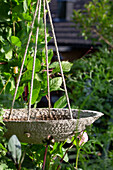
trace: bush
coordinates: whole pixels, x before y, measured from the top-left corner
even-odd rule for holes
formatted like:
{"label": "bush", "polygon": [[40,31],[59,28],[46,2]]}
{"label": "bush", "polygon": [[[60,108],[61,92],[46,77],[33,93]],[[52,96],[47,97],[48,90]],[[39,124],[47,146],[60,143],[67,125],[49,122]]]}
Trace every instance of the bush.
{"label": "bush", "polygon": [[[102,159],[106,158],[105,162],[107,167],[110,163],[109,168],[112,164],[112,160],[110,155],[112,155],[113,151],[113,147],[111,146],[113,137],[113,130],[112,126],[113,118],[113,77],[113,67],[112,69],[113,61],[113,50],[110,51],[105,47],[99,49],[99,51],[94,54],[90,56],[85,57],[74,62],[70,75],[68,78],[68,82],[67,83],[69,90],[69,96],[71,100],[72,109],[73,108],[78,108],[86,110],[92,110],[99,111],[105,114],[104,115],[104,116],[98,120],[96,122],[92,127],[93,128],[88,130],[90,135],[90,139],[89,143],[85,145],[86,147],[85,150],[87,150],[87,155],[90,159],[87,165],[92,164],[90,165],[91,169],[94,165],[94,161],[96,163],[100,166],[101,165],[97,163],[100,158],[96,161],[96,157],[98,158],[98,152],[100,152],[101,157]],[[96,155],[91,161],[91,155],[89,154],[95,154],[93,153],[97,151]],[[83,161],[83,157],[84,153],[82,156],[81,162]],[[87,145],[91,144],[90,145],[89,149]],[[94,143],[95,143],[95,147],[93,148]],[[90,147],[91,150],[89,150]]]}
{"label": "bush", "polygon": [[82,11],[74,11],[73,16],[75,26],[80,28],[82,33],[81,33],[86,39],[90,38],[94,43],[100,40],[102,47],[98,47],[98,51],[92,54],[86,56],[74,62],[73,66],[71,70],[70,75],[68,75],[68,80],[67,84],[69,89],[69,94],[71,101],[72,108],[77,108],[89,110],[94,110],[99,111],[104,113],[103,117],[96,121],[94,125],[87,129],[90,135],[90,139],[88,143],[84,147],[80,155],[80,165],[84,170],[86,169],[90,170],[91,169],[113,169],[112,157],[113,155],[113,147],[112,143],[113,139],[113,129],[112,125],[113,119],[113,70],[112,66],[113,64],[113,41],[112,39],[113,33],[112,29],[113,25],[111,19],[113,4],[111,0],[94,0],[85,5],[85,9]]}

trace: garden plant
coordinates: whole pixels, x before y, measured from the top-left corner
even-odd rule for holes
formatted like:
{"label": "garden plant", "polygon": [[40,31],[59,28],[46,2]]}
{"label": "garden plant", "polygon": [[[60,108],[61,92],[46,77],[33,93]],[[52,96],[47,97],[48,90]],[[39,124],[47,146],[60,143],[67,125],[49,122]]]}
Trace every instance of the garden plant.
{"label": "garden plant", "polygon": [[[92,40],[92,47],[88,49],[93,52],[89,54],[74,62],[70,73],[68,77],[68,82],[67,84],[70,90],[70,97],[72,101],[72,108],[77,108],[100,111],[104,113],[104,116],[97,121],[91,129],[88,129],[89,141],[80,153],[79,158],[80,163],[80,167],[84,169],[113,169],[113,145],[112,147],[113,134],[113,85],[113,38],[112,40],[113,34],[113,22],[112,17],[113,2],[109,0],[93,0],[85,5],[85,9],[82,11],[74,11],[73,15],[73,19],[76,28],[80,28],[82,34],[86,40],[88,39]],[[92,49],[97,46],[98,43],[98,48],[96,48],[95,54]]]}
{"label": "garden plant", "polygon": [[[85,14],[87,14],[87,9],[92,15],[88,17],[80,12],[74,12],[74,21],[81,23],[81,27],[85,36],[85,37],[89,36],[85,30],[91,30],[89,29],[98,25],[93,22],[102,24],[98,27],[104,29],[100,30],[94,29],[98,31],[97,36],[100,36],[102,46],[97,53],[83,58],[77,61],[76,60],[73,64],[63,60],[62,65],[70,95],[72,108],[89,109],[103,112],[106,115],[100,120],[98,120],[94,127],[92,126],[87,128],[87,132],[82,132],[63,142],[56,142],[49,135],[47,141],[43,144],[33,144],[21,143],[15,135],[15,134],[8,140],[3,136],[7,130],[3,121],[3,108],[10,108],[12,101],[20,69],[22,62],[29,33],[31,29],[31,24],[36,5],[36,0],[4,0],[0,2],[0,22],[1,26],[0,31],[0,72],[0,105],[1,109],[0,114],[0,169],[24,169],[22,170],[31,169],[66,169],[70,170],[82,168],[83,169],[109,169],[113,167],[112,160],[112,139],[113,135],[112,130],[112,78],[112,30],[111,32],[112,20],[110,27],[109,27],[112,4],[112,1],[103,0],[99,2],[95,0],[87,5]],[[43,5],[42,5],[40,25],[35,20],[35,26],[33,30],[32,38],[29,46],[20,84],[17,94],[14,108],[27,108],[29,99],[30,83],[32,72],[32,68],[34,52],[36,27],[39,26],[39,37],[38,41],[36,62],[34,83],[32,99],[32,107],[36,108],[38,104],[44,96],[47,98],[47,78],[46,67],[45,44],[44,32],[43,15]],[[53,105],[54,108],[62,108],[67,106],[66,99],[62,85],[62,80],[59,67],[58,62],[50,63],[53,56],[53,50],[48,50],[50,77],[50,91],[59,91],[63,94]],[[69,163],[69,152],[73,147],[75,145],[75,162],[72,164]],[[97,15],[101,14],[95,22],[95,14],[92,14],[95,10]],[[52,39],[47,32],[47,38],[48,42]],[[82,20],[86,23],[88,22],[84,29],[84,23],[82,26]],[[102,18],[104,12],[106,14],[104,18]],[[90,140],[87,143],[88,135]],[[104,27],[104,23],[106,23],[107,27]],[[109,31],[109,36],[105,33]],[[19,145],[18,149],[14,146]],[[96,9],[100,6],[100,10]],[[26,93],[25,89],[27,89],[27,97]],[[67,143],[69,147],[67,149]],[[101,13],[101,9],[103,13]]]}
{"label": "garden plant", "polygon": [[[68,162],[68,156],[67,154],[68,150],[64,147],[66,141],[60,143],[56,142],[49,135],[45,144],[36,145],[34,144],[20,143],[20,142],[15,134],[8,140],[3,136],[7,130],[3,121],[3,115],[4,113],[3,108],[11,108],[11,105],[15,90],[24,54],[28,38],[29,33],[31,30],[31,24],[33,16],[35,11],[36,5],[36,1],[30,1],[23,0],[21,1],[17,0],[9,1],[5,0],[0,2],[0,12],[1,16],[0,21],[1,25],[0,32],[1,32],[0,39],[0,72],[0,108],[1,106],[0,113],[0,169],[58,169],[62,167],[66,168],[65,164],[61,165],[62,162]],[[29,99],[30,83],[32,72],[32,68],[34,52],[36,27],[39,26],[39,32],[39,36],[37,50],[38,48],[37,54],[35,70],[35,74],[32,99],[31,103],[32,107],[36,108],[38,103],[39,103],[44,95],[47,99],[47,81],[45,47],[44,27],[43,20],[43,6],[42,4],[41,13],[41,18],[40,23],[38,26],[37,20],[35,21],[35,25],[33,29],[32,39],[29,46],[27,56],[25,62],[21,80],[18,90],[14,107],[17,108],[27,108]],[[67,106],[66,99],[62,85],[62,80],[59,67],[58,62],[50,63],[53,56],[53,50],[48,50],[49,63],[50,75],[50,91],[62,91],[62,96],[59,100],[54,103],[54,108],[61,108]],[[82,135],[68,141],[71,147],[76,144],[79,152],[79,145],[80,147],[79,142],[82,140],[82,143],[85,143],[84,138],[82,139]],[[63,60],[62,65],[64,73],[68,74],[73,64]],[[49,41],[51,38],[47,32],[47,40]],[[74,168],[71,164],[66,169]],[[77,158],[76,165],[77,169],[78,160]],[[77,144],[75,142],[77,139]]]}

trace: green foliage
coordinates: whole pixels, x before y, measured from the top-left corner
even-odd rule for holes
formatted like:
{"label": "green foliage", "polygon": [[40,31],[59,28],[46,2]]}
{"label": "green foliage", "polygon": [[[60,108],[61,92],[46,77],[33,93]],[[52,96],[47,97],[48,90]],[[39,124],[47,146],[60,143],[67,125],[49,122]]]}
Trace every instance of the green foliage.
{"label": "green foliage", "polygon": [[[10,1],[4,0],[0,2],[0,26],[1,24],[0,32],[0,62],[3,64],[0,64],[0,100],[3,108],[11,108],[11,105],[13,98],[17,81],[22,63],[29,34],[31,30],[31,24],[34,14],[36,6],[36,0],[14,0]],[[46,66],[45,43],[44,31],[43,16],[43,6],[42,4],[41,15],[41,19],[39,24],[38,24],[36,19],[30,44],[28,48],[27,55],[23,69],[22,75],[19,87],[17,93],[14,108],[22,108],[28,105],[29,99],[31,79],[32,74],[33,60],[36,35],[36,29],[38,25],[39,27],[39,33],[36,59],[34,80],[32,98],[31,104],[35,107],[42,97],[47,95],[47,70]],[[0,111],[0,170],[11,169],[20,169],[22,165],[23,169],[35,168],[42,169],[43,161],[45,150],[45,145],[35,145],[21,144],[15,135],[12,136],[8,143],[3,136],[5,132],[4,124],[2,117],[2,111]],[[64,143],[55,143],[48,146],[48,151],[46,161],[46,169],[55,169],[60,163],[60,159],[63,159],[63,161],[68,162],[68,156],[67,152],[64,158],[63,157],[66,150],[63,147]],[[53,52],[50,48],[48,51],[48,60],[50,72],[50,91],[63,91],[62,87],[62,79],[59,73],[60,71],[59,66],[57,62],[51,64],[51,60],[53,56]],[[55,107],[65,107],[67,102],[65,96],[64,96],[55,103]],[[68,62],[62,62],[63,71],[67,73],[70,71],[72,64]],[[28,96],[27,101],[24,101],[23,94],[26,86],[28,86]],[[51,38],[47,32],[47,40],[49,41]],[[16,66],[18,69],[18,73],[13,71]]]}
{"label": "green foliage", "polygon": [[6,130],[6,129],[3,122],[3,117],[2,117],[4,113],[3,110],[3,108],[2,110],[0,105],[0,169],[3,170],[8,169],[8,167],[6,161],[6,154],[8,150],[7,149],[7,144],[5,138],[3,137]]}
{"label": "green foliage", "polygon": [[[63,145],[65,144],[63,143],[58,143],[56,142],[53,146],[53,150],[51,152],[53,158],[56,156],[60,156],[58,157],[63,158],[64,155],[66,151],[66,149],[64,149]],[[66,154],[63,160],[66,162],[68,162],[68,155]]]}
{"label": "green foliage", "polygon": [[67,103],[66,96],[65,95],[61,97],[55,102],[54,107],[55,108],[62,108],[66,107]]}
{"label": "green foliage", "polygon": [[[73,64],[67,61],[62,61],[61,65],[62,65],[63,72],[69,72],[70,71]],[[59,62],[55,62],[53,63],[48,67],[50,68],[54,68],[52,72],[54,73],[59,72],[60,72]]]}
{"label": "green foliage", "polygon": [[53,91],[59,90],[61,85],[62,85],[62,77],[57,77],[53,78],[50,82],[50,90]]}
{"label": "green foliage", "polygon": [[96,122],[94,127],[90,127],[93,129],[87,129],[90,138],[89,142],[85,144],[82,149],[80,154],[79,161],[79,166],[85,170],[96,169],[113,169],[111,154],[113,157],[113,149],[112,144],[113,138],[112,133],[113,111],[113,104],[112,106],[113,100],[113,71],[112,67],[113,61],[113,42],[112,38],[113,34],[112,28],[113,26],[113,22],[111,17],[112,13],[113,3],[111,0],[93,0],[85,5],[85,9],[83,11],[79,10],[80,11],[74,11],[73,15],[73,19],[75,24],[82,32],[81,34],[86,38],[84,39],[90,39],[94,42],[100,41],[102,46],[96,53],[87,56],[74,62],[74,63],[69,76],[68,77],[68,88],[71,90],[69,95],[71,99],[73,108],[79,108],[89,110],[96,110],[104,113],[104,116]]}
{"label": "green foliage", "polygon": [[[85,38],[86,39],[90,38],[92,41],[92,39],[97,41],[98,40],[102,42],[102,43],[106,43],[111,47],[113,48],[113,38],[112,40],[113,32],[113,21],[111,15],[112,17],[113,11],[113,1],[109,0],[99,0],[101,1],[96,0],[92,0],[92,1],[85,5],[85,9],[83,11],[79,10],[78,11],[74,11],[73,16],[74,21],[76,25],[77,28],[78,26],[80,30],[81,27],[82,33],[82,34]],[[96,36],[93,35],[96,34]]]}
{"label": "green foliage", "polygon": [[[36,80],[38,79],[34,79],[34,84],[32,96],[32,101],[31,102],[33,105],[36,101],[39,95],[40,89],[41,89],[41,85],[39,81]],[[29,90],[30,92],[30,83],[28,83]]]}
{"label": "green foliage", "polygon": [[[41,64],[39,59],[37,57],[36,59],[35,68],[35,72],[39,72],[41,68]],[[28,63],[27,68],[28,70],[32,71],[33,63],[33,57]]]}
{"label": "green foliage", "polygon": [[18,47],[21,47],[21,42],[19,38],[15,36],[11,36],[11,41],[12,45],[14,45]]}
{"label": "green foliage", "polygon": [[[96,110],[101,111],[109,115],[112,113],[108,113],[107,108],[110,109],[112,108],[110,106],[112,102],[112,87],[113,89],[112,80],[112,76],[113,72],[112,65],[113,61],[112,59],[113,51],[110,51],[106,48],[104,47],[100,49],[100,51],[90,57],[81,59],[76,61],[73,66],[72,71],[73,76],[70,76],[68,85],[69,84],[71,88],[73,87],[77,87],[73,89],[71,96],[72,99],[74,99],[74,104],[79,106],[86,100],[87,102],[88,100],[87,105],[84,106],[84,109],[91,108]],[[96,104],[96,103],[98,99],[100,103]],[[74,73],[73,71],[74,69]],[[79,101],[78,99],[79,97]]]}
{"label": "green foliage", "polygon": [[[46,160],[46,164],[45,169],[49,170],[52,169],[57,169],[58,166],[60,162],[60,159],[62,159],[64,154],[66,151],[67,150],[63,147],[65,143],[65,142],[60,143],[54,142],[56,143],[51,143],[48,147]],[[35,145],[30,145],[27,147],[26,154],[33,163],[32,167],[34,167],[38,169],[42,169],[44,156],[45,150],[45,146],[43,144],[37,145],[33,144]],[[66,154],[63,160],[66,162],[68,162],[68,154]],[[25,159],[23,163],[23,167],[24,167],[24,163],[26,160],[26,156]]]}
{"label": "green foliage", "polygon": [[[112,141],[112,132],[111,123],[109,123],[113,121],[113,104],[112,106],[113,100],[113,71],[112,66],[113,60],[112,58],[113,54],[113,50],[108,51],[110,50],[105,47],[99,49],[99,51],[94,54],[92,54],[92,56],[85,57],[74,62],[71,72],[71,74],[68,78],[68,82],[67,84],[70,91],[69,95],[71,99],[72,103],[72,108],[79,108],[87,110],[94,110],[99,111],[104,113],[104,116],[98,120],[95,124],[95,127],[92,127],[92,133],[90,137],[90,142],[83,147],[83,152],[81,152],[80,161],[82,162],[83,160],[83,165],[81,166],[86,165],[83,169],[91,169],[95,163],[100,167],[102,166],[103,168],[107,169],[108,166],[112,166],[113,165],[109,162],[112,162],[111,158],[109,158],[109,153],[111,153],[113,148],[110,148],[110,144]],[[100,159],[100,163],[102,161],[100,156],[98,156],[99,152],[102,157],[102,159],[105,159],[105,163],[104,165],[98,164],[99,159]],[[90,154],[95,156],[91,163]],[[89,157],[89,160],[86,159],[88,158],[84,158],[84,154],[86,154],[87,152],[87,157]],[[109,161],[107,162],[105,158],[105,154]],[[91,164],[90,168],[88,168],[88,166],[89,162]],[[96,138],[92,137],[95,133]]]}
{"label": "green foliage", "polygon": [[[4,132],[5,130],[2,116],[4,112],[3,113],[3,109],[0,108],[0,141],[3,142],[4,139],[3,138]],[[3,144],[3,143],[0,143],[0,159],[1,157],[1,156],[5,155],[7,151],[7,150]]]}
{"label": "green foliage", "polygon": [[[31,2],[31,0],[27,1],[26,0],[20,1],[15,0],[9,3],[7,0],[3,2],[3,8],[6,8],[6,4],[9,8],[8,12],[7,10],[6,10],[9,20],[4,20],[2,21],[1,30],[0,41],[1,39],[0,50],[0,62],[4,62],[3,63],[0,67],[1,72],[0,75],[0,86],[1,100],[4,107],[9,108],[11,104],[12,98],[14,94],[16,81],[17,81],[19,73],[15,74],[13,70],[14,67],[18,67],[18,71],[20,71],[20,69],[22,62],[28,38],[29,33],[31,29],[30,27],[36,5],[36,1]],[[44,26],[42,18],[43,16],[43,7],[42,5],[41,16],[41,20],[39,26],[39,36],[38,41],[36,61],[35,68],[35,75],[33,91],[32,100],[32,104],[35,104],[40,101],[43,96],[47,95],[47,85],[46,64],[45,45],[44,30]],[[32,39],[29,46],[24,66],[21,80],[20,85],[17,92],[16,98],[15,107],[24,107],[24,102],[22,94],[24,91],[25,86],[28,84],[29,88],[29,93],[30,91],[30,84],[32,73],[33,61],[35,41],[36,28],[38,25],[37,21],[35,21],[35,25],[33,29]],[[50,78],[50,91],[63,90],[59,87],[62,85],[62,79],[61,77],[53,78],[55,73],[57,73],[61,70],[57,70],[53,72],[52,71]],[[62,63],[64,69],[67,73],[69,71],[71,67],[71,63]],[[53,52],[50,48],[50,50],[48,50],[49,66],[50,65],[52,57],[53,57]],[[47,34],[48,41],[52,38]],[[9,101],[9,105],[6,104],[8,99]],[[29,101],[29,97],[28,95],[28,99],[27,103]]]}

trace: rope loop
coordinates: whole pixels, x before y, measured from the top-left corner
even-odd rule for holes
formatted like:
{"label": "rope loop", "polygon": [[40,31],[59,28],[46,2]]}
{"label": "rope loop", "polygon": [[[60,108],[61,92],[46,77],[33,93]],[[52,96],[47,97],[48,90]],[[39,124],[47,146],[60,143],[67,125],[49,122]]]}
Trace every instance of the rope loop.
{"label": "rope loop", "polygon": [[11,118],[11,113],[12,115],[13,108],[15,101],[16,96],[20,81],[23,69],[24,64],[26,57],[27,53],[31,38],[33,30],[34,24],[36,17],[38,9],[39,4],[39,0],[37,0],[36,8],[35,11],[32,23],[31,28],[31,30],[29,34],[28,40],[25,51],[23,60],[20,70],[19,76],[17,82],[15,91],[13,99],[12,104],[10,111],[9,118]]}
{"label": "rope loop", "polygon": [[48,1],[46,0],[46,3],[49,17],[51,27],[54,41],[57,55],[59,64],[62,77],[64,88],[66,97],[69,110],[71,118],[72,120],[73,118],[72,113],[70,105],[70,103],[67,91],[66,84],[64,76],[62,67],[61,63],[60,56],[57,43],[56,37],[53,24],[52,19],[51,13],[50,10]]}
{"label": "rope loop", "polygon": [[[51,104],[50,99],[50,95],[49,78],[49,71],[48,54],[48,44],[47,39],[46,20],[46,5],[47,7],[47,11],[49,16],[50,24],[52,31],[54,41],[57,55],[59,64],[62,77],[65,93],[69,110],[71,118],[72,120],[73,118],[72,113],[70,105],[70,103],[67,91],[66,84],[65,80],[61,63],[60,56],[57,43],[56,37],[53,24],[50,10],[48,1],[47,0],[43,0],[43,4],[44,20],[44,26],[45,44],[45,53],[46,57],[47,75],[47,84],[48,94],[47,99],[48,97],[49,112],[50,117],[51,115],[50,110]],[[41,6],[42,2],[41,0],[37,0],[37,2],[34,16],[31,27],[31,31],[29,35],[28,40],[25,51],[23,60],[20,71],[18,79],[16,86],[15,93],[13,99],[12,106],[10,110],[10,112],[9,119],[11,116],[12,112],[16,96],[20,81],[21,76],[22,74],[23,68],[27,53],[28,49],[32,34],[35,20],[36,18],[37,12],[38,10],[38,26],[36,30],[36,35],[35,46],[33,62],[32,74],[30,90],[30,96],[28,110],[28,122],[30,119],[31,105],[32,97],[33,87],[33,83],[35,71],[36,56],[37,52],[38,37],[39,33],[39,27],[41,12]]]}

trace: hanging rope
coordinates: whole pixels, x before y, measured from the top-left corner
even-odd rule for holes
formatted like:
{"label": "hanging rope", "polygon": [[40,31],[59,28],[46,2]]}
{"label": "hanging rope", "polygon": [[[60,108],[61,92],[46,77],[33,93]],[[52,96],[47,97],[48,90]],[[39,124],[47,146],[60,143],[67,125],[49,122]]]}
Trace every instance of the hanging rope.
{"label": "hanging rope", "polygon": [[9,119],[11,116],[12,112],[15,100],[17,92],[19,86],[20,80],[21,77],[24,64],[27,53],[27,52],[31,38],[32,32],[33,32],[33,28],[37,13],[39,2],[39,0],[37,0],[37,2],[34,16],[31,27],[31,31],[29,35],[28,40],[25,51],[23,60],[20,71],[16,86],[15,92],[14,95],[11,110],[10,108],[10,112]]}
{"label": "hanging rope", "polygon": [[58,58],[60,69],[61,73],[64,86],[64,88],[65,92],[68,105],[71,118],[72,120],[73,118],[71,109],[68,95],[66,85],[64,76],[62,67],[60,57],[57,43],[56,38],[56,37],[53,25],[51,14],[49,6],[48,1],[46,0],[47,8],[50,22],[51,27],[54,40],[56,51]]}
{"label": "hanging rope", "polygon": [[46,11],[45,4],[45,0],[43,0],[43,4],[44,16],[44,25],[45,39],[45,47],[46,59],[47,73],[47,84],[48,94],[48,98],[49,112],[49,116],[50,114],[50,109],[51,105],[50,98],[50,93],[49,80],[49,70],[48,57],[48,49],[47,45],[48,45],[47,41],[47,37],[46,26]]}
{"label": "hanging rope", "polygon": [[39,31],[39,25],[40,21],[41,7],[41,0],[39,0],[39,6],[38,19],[38,25],[36,33],[35,47],[34,56],[33,64],[32,75],[31,82],[30,91],[30,95],[29,104],[28,117],[28,121],[30,119],[30,115],[31,105],[32,96],[33,88],[33,84],[35,69],[36,58],[37,50],[38,37]]}
{"label": "hanging rope", "polygon": [[[46,14],[45,3],[47,4],[47,8],[49,16],[50,22],[51,27],[53,35],[55,45],[58,58],[60,68],[65,92],[68,105],[71,118],[72,120],[73,118],[71,109],[68,95],[66,85],[65,80],[61,63],[60,58],[59,52],[56,39],[55,33],[52,21],[52,19],[48,2],[47,0],[43,0],[44,16],[44,24],[45,40],[45,49],[46,57],[47,73],[47,81],[48,97],[49,113],[50,115],[50,106],[51,108],[50,99],[50,95],[49,78],[49,74],[48,57],[47,39],[46,28]],[[10,112],[9,119],[11,116],[12,112],[16,96],[20,81],[21,76],[22,74],[24,63],[26,58],[27,52],[31,38],[32,32],[33,32],[33,28],[37,13],[38,8],[39,6],[38,19],[38,25],[40,21],[41,5],[41,0],[37,0],[37,2],[34,16],[31,27],[31,31],[29,35],[28,40],[25,51],[23,60],[20,71],[18,79],[16,86],[15,93],[13,99],[12,106]],[[30,94],[29,104],[28,117],[28,121],[30,118],[31,102],[32,98],[33,86],[33,84],[35,69],[36,56],[37,50],[37,46],[39,30],[39,25],[37,28],[36,35],[35,48],[33,64],[32,75],[31,83]]]}

